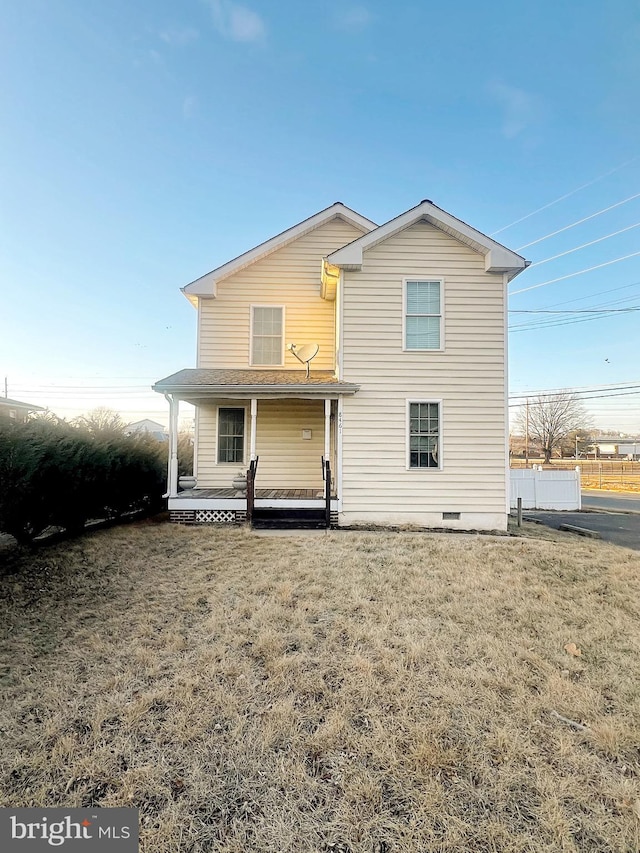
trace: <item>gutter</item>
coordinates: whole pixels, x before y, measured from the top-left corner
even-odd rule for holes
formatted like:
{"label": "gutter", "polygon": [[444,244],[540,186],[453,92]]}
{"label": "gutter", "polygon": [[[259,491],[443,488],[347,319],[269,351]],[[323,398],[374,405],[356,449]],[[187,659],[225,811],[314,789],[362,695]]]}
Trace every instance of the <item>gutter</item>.
{"label": "gutter", "polygon": [[256,394],[272,392],[282,393],[293,392],[306,392],[310,394],[354,394],[361,389],[359,385],[348,383],[336,383],[334,384],[302,384],[268,385],[264,384],[254,385],[182,385],[166,386],[156,385],[152,386],[152,390],[165,395],[169,393],[176,394],[196,394],[201,393],[212,394],[239,393]]}

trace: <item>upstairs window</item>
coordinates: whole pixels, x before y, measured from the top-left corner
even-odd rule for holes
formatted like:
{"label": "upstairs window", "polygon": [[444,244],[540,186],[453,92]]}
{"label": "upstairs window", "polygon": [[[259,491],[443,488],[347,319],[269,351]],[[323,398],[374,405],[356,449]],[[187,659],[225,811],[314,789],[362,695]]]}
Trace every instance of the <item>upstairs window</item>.
{"label": "upstairs window", "polygon": [[442,298],[443,282],[439,280],[420,280],[406,279],[404,297],[404,349],[413,351],[442,350]]}
{"label": "upstairs window", "polygon": [[409,426],[408,433],[408,468],[440,468],[439,458],[440,434],[440,403],[436,401],[420,401],[418,402],[409,402],[408,409]]}
{"label": "upstairs window", "polygon": [[220,408],[218,410],[218,463],[244,463],[245,408]]}
{"label": "upstairs window", "polygon": [[284,308],[280,306],[251,306],[251,364],[259,366],[282,366],[284,359]]}

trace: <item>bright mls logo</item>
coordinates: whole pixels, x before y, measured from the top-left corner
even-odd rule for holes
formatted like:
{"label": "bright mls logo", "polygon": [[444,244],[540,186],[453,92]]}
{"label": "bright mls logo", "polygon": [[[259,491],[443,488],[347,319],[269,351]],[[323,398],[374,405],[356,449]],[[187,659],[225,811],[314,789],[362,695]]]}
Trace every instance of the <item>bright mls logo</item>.
{"label": "bright mls logo", "polygon": [[57,848],[74,853],[138,853],[138,813],[136,809],[124,808],[73,809],[51,808],[40,809],[28,808],[12,809],[3,807],[0,811],[0,850],[4,853],[36,853]]}

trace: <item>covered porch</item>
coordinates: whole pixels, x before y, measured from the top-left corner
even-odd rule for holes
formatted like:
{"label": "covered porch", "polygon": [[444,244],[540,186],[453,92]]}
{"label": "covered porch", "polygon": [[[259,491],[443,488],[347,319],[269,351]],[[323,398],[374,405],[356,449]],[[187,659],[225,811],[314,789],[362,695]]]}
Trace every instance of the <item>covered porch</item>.
{"label": "covered porch", "polygon": [[[196,523],[242,522],[261,515],[302,511],[312,514],[322,511],[336,519],[340,507],[341,397],[356,393],[358,386],[338,381],[331,371],[310,372],[309,377],[299,371],[195,369],[182,371],[157,383],[153,389],[164,394],[170,405],[169,454],[167,500],[172,520]],[[194,483],[182,490],[178,480],[177,435],[179,404],[183,400],[196,406],[196,430],[194,454]],[[247,480],[246,489],[240,480],[244,474]]]}

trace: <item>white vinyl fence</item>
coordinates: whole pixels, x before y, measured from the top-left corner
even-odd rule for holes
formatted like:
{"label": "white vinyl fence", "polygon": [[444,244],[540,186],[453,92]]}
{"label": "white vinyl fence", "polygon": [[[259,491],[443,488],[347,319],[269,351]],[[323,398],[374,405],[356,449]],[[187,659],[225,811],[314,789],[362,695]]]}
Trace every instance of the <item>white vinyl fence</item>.
{"label": "white vinyl fence", "polygon": [[522,509],[575,510],[581,510],[580,469],[570,470],[543,470],[540,465],[531,469],[510,469],[510,507],[516,507],[518,497],[522,498]]}

